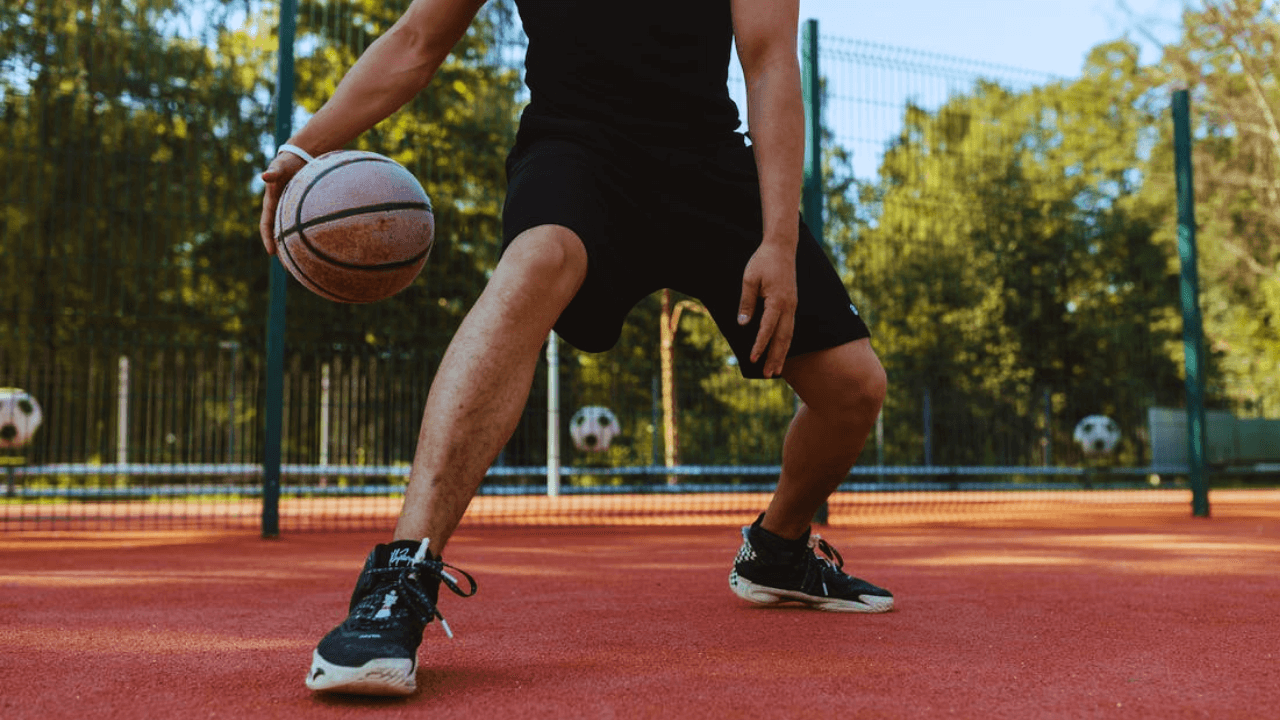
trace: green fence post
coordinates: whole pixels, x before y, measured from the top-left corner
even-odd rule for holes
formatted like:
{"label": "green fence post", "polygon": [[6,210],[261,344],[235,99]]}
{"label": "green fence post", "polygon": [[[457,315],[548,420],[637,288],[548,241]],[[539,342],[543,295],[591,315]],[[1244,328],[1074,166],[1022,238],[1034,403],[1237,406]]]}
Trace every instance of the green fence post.
{"label": "green fence post", "polygon": [[1204,404],[1204,357],[1202,321],[1199,304],[1199,297],[1193,176],[1192,171],[1189,95],[1188,90],[1178,90],[1173,93],[1176,186],[1178,210],[1178,243],[1181,266],[1180,296],[1182,313],[1185,357],[1189,454],[1189,472],[1193,495],[1193,516],[1209,517],[1208,489],[1205,468],[1206,446],[1206,424]]}
{"label": "green fence post", "polygon": [[[284,388],[283,371],[287,275],[277,257],[269,259],[269,301],[266,346],[266,377],[264,421],[262,532],[264,538],[279,537],[279,508],[282,444],[283,395]],[[296,0],[281,0],[278,45],[278,75],[276,97],[275,142],[277,146],[287,142],[292,133],[294,78],[294,45],[296,29]]]}
{"label": "green fence post", "polygon": [[802,65],[801,80],[805,114],[806,136],[802,206],[805,222],[818,240],[823,242],[823,198],[821,112],[821,91],[818,53],[819,49],[818,20],[809,18],[804,24],[802,34]]}
{"label": "green fence post", "polygon": [[[818,54],[819,46],[818,21],[810,18],[803,24],[801,43],[801,81],[806,125],[804,172],[802,195],[802,214],[809,229],[820,243],[824,243],[823,228],[823,199],[821,112],[821,90]],[[815,514],[814,523],[824,525],[829,521],[829,506],[825,502]]]}

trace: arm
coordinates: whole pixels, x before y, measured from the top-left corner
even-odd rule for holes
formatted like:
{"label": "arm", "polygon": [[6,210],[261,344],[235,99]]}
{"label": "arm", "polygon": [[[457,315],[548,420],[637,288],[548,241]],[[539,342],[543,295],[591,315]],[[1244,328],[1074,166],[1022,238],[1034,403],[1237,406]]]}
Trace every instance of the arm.
{"label": "arm", "polygon": [[739,316],[740,324],[749,322],[759,298],[764,299],[764,312],[751,356],[754,361],[767,351],[764,373],[767,378],[780,375],[793,332],[796,300],[795,257],[803,170],[804,122],[796,44],[798,21],[798,0],[732,0],[735,39],[747,86],[747,113],[760,181],[763,230],[762,244],[746,267]]}
{"label": "arm", "polygon": [[[342,147],[402,107],[426,86],[467,29],[485,0],[413,0],[408,9],[389,30],[370,45],[343,78],[332,96],[288,142],[316,156]],[[266,184],[260,230],[268,254],[275,254],[273,224],[276,205],[282,189],[305,162],[291,153],[280,153],[261,176]]]}

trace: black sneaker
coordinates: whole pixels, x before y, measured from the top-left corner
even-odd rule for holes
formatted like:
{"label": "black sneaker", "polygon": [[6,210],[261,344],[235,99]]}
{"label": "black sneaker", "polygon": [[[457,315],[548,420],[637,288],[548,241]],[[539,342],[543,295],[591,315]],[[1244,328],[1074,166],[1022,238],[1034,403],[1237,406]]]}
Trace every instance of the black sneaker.
{"label": "black sneaker", "polygon": [[826,611],[874,613],[887,612],[893,608],[893,597],[890,592],[842,572],[843,558],[834,548],[819,536],[808,534],[796,541],[789,541],[772,534],[760,527],[762,516],[755,523],[742,529],[743,543],[729,577],[730,588],[740,597],[751,602],[769,605],[797,601]]}
{"label": "black sneaker", "polygon": [[347,619],[322,639],[313,654],[313,663],[305,684],[314,691],[376,695],[410,695],[416,690],[417,651],[426,625],[437,617],[450,638],[452,633],[436,606],[441,583],[460,596],[469,597],[476,592],[476,584],[470,574],[457,570],[469,582],[469,591],[461,590],[457,579],[444,568],[453,568],[429,554],[427,541],[398,541],[376,546],[369,556],[352,595]]}

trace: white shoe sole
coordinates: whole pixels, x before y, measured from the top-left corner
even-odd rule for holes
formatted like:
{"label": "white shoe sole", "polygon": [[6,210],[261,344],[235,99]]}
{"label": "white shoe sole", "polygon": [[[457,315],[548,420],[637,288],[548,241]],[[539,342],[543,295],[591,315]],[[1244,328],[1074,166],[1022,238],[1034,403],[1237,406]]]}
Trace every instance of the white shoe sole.
{"label": "white shoe sole", "polygon": [[383,659],[373,660],[358,668],[333,665],[322,658],[315,650],[311,669],[306,680],[307,687],[312,691],[384,696],[407,696],[416,691],[416,661],[405,659]]}
{"label": "white shoe sole", "polygon": [[894,601],[892,597],[861,595],[858,600],[851,600],[809,595],[804,593],[771,588],[756,584],[732,572],[729,577],[730,587],[736,595],[749,602],[766,605],[774,605],[787,602],[797,602],[809,605],[821,610],[837,612],[875,613],[887,612],[893,609]]}

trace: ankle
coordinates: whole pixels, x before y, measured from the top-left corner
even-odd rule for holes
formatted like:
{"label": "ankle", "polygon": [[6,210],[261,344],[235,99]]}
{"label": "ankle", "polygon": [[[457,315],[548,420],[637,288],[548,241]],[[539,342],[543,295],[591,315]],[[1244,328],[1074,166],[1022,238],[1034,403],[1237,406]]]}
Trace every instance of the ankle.
{"label": "ankle", "polygon": [[761,515],[749,529],[749,538],[753,547],[768,560],[779,562],[793,562],[800,553],[808,551],[809,529],[807,528],[796,538],[788,538],[777,534],[765,528],[763,524],[764,515]]}
{"label": "ankle", "polygon": [[799,522],[792,522],[780,521],[773,515],[767,512],[760,515],[753,525],[767,532],[772,536],[787,541],[793,541],[806,542],[811,532],[811,523],[806,519]]}

